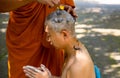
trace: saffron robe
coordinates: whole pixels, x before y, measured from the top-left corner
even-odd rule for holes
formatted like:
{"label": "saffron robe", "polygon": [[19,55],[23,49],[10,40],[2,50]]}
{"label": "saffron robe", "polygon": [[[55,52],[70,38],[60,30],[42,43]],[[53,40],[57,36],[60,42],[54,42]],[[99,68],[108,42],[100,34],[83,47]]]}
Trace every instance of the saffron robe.
{"label": "saffron robe", "polygon": [[[53,47],[54,46],[49,45],[49,44],[46,40],[46,34],[44,31],[44,25],[45,17],[50,13],[56,9],[57,8],[49,8],[49,6],[48,5],[40,4],[39,2],[33,1],[35,2],[30,3],[15,10],[10,12],[10,16],[8,25],[7,30],[6,36],[6,40],[8,51],[8,70],[9,78],[27,78],[24,73],[22,68],[26,65],[31,65],[37,67],[41,65],[39,64],[44,64],[52,73],[52,74],[57,76],[61,75],[62,68],[64,60],[64,54],[62,50],[58,50]],[[61,4],[65,4],[74,7],[74,2],[71,0],[61,0]]]}

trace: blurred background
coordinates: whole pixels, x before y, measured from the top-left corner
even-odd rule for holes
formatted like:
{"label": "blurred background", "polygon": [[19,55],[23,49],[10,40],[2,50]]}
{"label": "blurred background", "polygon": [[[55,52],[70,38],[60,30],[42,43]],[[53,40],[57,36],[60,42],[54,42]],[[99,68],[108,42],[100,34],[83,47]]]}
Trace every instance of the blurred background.
{"label": "blurred background", "polygon": [[[78,15],[75,28],[76,28],[76,33],[77,37],[87,48],[94,62],[99,68],[100,69],[102,78],[120,78],[120,1],[118,0],[74,0],[76,5],[76,11]],[[6,35],[6,29],[9,17],[9,13],[0,13],[0,78],[7,78],[7,57],[6,41],[5,43],[6,38],[5,33]]]}

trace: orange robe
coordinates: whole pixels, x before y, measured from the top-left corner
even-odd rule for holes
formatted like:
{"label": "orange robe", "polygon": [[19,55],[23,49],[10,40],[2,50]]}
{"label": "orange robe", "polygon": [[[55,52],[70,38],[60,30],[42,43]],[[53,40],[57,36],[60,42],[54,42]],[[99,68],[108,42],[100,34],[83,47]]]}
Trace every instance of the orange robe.
{"label": "orange robe", "polygon": [[[7,45],[8,51],[8,70],[9,78],[27,78],[24,73],[22,67],[26,65],[30,65],[38,67],[40,64],[44,64],[49,68],[53,75],[55,75],[59,76],[61,73],[64,57],[63,51],[61,50],[57,50],[52,46],[48,45],[50,44],[46,42],[46,40],[45,35],[42,34],[46,34],[44,32],[44,21],[46,16],[51,12],[55,10],[55,8],[50,9],[47,5],[44,5],[37,2],[34,2],[30,3],[17,9],[18,10],[12,11],[10,13],[10,17],[7,29],[6,38]],[[74,2],[71,0],[61,0],[61,3],[64,4],[70,5],[74,7]]]}

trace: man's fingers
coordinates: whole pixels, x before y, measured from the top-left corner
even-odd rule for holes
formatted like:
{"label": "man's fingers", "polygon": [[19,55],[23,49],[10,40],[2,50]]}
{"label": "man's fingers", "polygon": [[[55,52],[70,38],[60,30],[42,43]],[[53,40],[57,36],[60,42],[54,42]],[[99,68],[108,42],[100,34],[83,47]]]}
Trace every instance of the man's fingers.
{"label": "man's fingers", "polygon": [[26,76],[30,78],[34,78],[35,73],[30,71],[29,69],[25,70],[24,71]]}
{"label": "man's fingers", "polygon": [[32,75],[30,74],[24,74],[28,77],[31,78],[36,78]]}
{"label": "man's fingers", "polygon": [[41,64],[41,69],[45,72],[47,72],[50,77],[51,75],[51,73],[48,68],[45,67],[45,65]]}
{"label": "man's fingers", "polygon": [[[37,73],[38,74],[41,74],[42,76],[43,72],[41,68],[37,69],[36,67],[30,66],[24,66],[23,69],[25,73],[26,76],[30,78],[36,78]],[[39,71],[39,69],[40,69],[40,70]]]}
{"label": "man's fingers", "polygon": [[35,71],[36,68],[32,66],[27,65],[29,66],[25,66],[22,68],[30,71]]}
{"label": "man's fingers", "polygon": [[45,65],[42,64],[40,65],[42,70],[45,72],[46,71],[45,67],[46,69]]}
{"label": "man's fingers", "polygon": [[25,68],[23,68],[25,73],[33,75],[35,74],[35,70],[32,70],[34,69],[23,67]]}
{"label": "man's fingers", "polygon": [[37,72],[37,73],[41,73],[42,71],[32,66],[24,66],[23,69],[34,74]]}
{"label": "man's fingers", "polygon": [[40,66],[45,68],[45,65],[41,64]]}

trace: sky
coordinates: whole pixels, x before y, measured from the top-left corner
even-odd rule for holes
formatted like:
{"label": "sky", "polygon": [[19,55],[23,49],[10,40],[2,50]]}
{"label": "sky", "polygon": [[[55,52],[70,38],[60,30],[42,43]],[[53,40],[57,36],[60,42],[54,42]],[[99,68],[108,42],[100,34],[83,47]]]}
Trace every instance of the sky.
{"label": "sky", "polygon": [[[99,3],[106,4],[120,4],[120,0],[95,0],[93,1],[98,1]],[[93,0],[91,0],[91,1],[92,1]]]}
{"label": "sky", "polygon": [[120,4],[120,0],[75,0],[78,1],[95,1],[100,3],[101,4]]}

